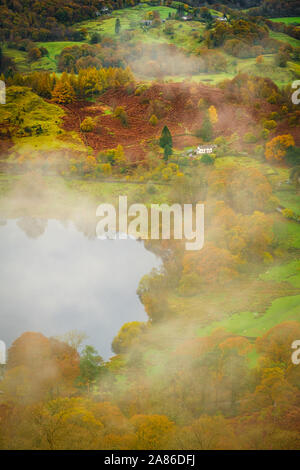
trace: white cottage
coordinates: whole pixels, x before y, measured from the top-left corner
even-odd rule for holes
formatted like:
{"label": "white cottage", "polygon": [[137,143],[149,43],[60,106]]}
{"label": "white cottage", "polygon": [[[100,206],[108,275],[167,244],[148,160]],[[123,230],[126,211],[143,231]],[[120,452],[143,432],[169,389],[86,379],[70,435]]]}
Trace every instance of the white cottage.
{"label": "white cottage", "polygon": [[198,146],[195,153],[198,155],[203,154],[209,154],[213,153],[213,152],[216,147],[216,145],[201,145],[203,146]]}

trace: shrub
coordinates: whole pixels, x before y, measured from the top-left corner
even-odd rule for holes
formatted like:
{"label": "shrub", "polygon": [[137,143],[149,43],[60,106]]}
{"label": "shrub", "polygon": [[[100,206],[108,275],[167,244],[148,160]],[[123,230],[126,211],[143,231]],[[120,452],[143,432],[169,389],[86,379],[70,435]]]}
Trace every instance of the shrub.
{"label": "shrub", "polygon": [[34,61],[40,59],[42,57],[42,53],[39,48],[35,47],[31,49],[30,50],[28,53],[28,57],[30,61]]}
{"label": "shrub", "polygon": [[150,117],[149,122],[152,126],[156,126],[158,122],[158,117],[157,119],[156,114],[155,116],[154,114]]}
{"label": "shrub", "polygon": [[268,200],[265,205],[265,212],[272,212],[280,205],[280,201],[279,200],[276,196],[272,195]]}
{"label": "shrub", "polygon": [[92,132],[94,130],[95,124],[92,118],[91,117],[87,117],[81,122],[80,127],[81,131],[86,132]]}
{"label": "shrub", "polygon": [[262,156],[264,153],[264,147],[261,145],[256,145],[254,151],[255,155],[260,156]]}
{"label": "shrub", "polygon": [[272,120],[268,120],[264,122],[264,128],[270,130],[274,129],[278,126],[277,125],[276,121]]}
{"label": "shrub", "polygon": [[257,142],[257,138],[253,133],[249,132],[245,134],[243,139],[245,143],[252,144],[250,143],[255,143]]}
{"label": "shrub", "polygon": [[214,160],[210,155],[206,154],[204,154],[201,159],[201,163],[203,163],[207,165],[212,165],[214,164]]}
{"label": "shrub", "polygon": [[268,129],[263,129],[261,132],[261,137],[265,140],[267,140],[269,136],[270,132]]}
{"label": "shrub", "polygon": [[300,164],[300,147],[292,146],[287,149],[287,150],[285,158],[286,162],[290,164],[290,165],[297,166]]}
{"label": "shrub", "polygon": [[282,213],[284,217],[288,218],[289,219],[293,219],[295,216],[295,212],[294,214],[293,210],[286,208],[287,209],[283,209]]}
{"label": "shrub", "polygon": [[147,183],[146,187],[146,191],[147,193],[152,195],[157,193],[157,188],[151,183]]}
{"label": "shrub", "polygon": [[270,112],[269,118],[270,120],[274,120],[275,121],[279,119],[279,117],[280,117],[278,112],[272,112],[271,114]]}
{"label": "shrub", "polygon": [[197,105],[200,110],[202,110],[206,108],[207,106],[207,105],[204,99],[202,98],[200,98]]}
{"label": "shrub", "polygon": [[148,86],[144,84],[139,86],[138,86],[135,91],[135,95],[139,96],[144,92],[147,90]]}
{"label": "shrub", "polygon": [[115,110],[114,113],[114,117],[119,118],[123,126],[124,127],[128,127],[128,118],[127,114],[125,110],[122,106],[118,106]]}
{"label": "shrub", "polygon": [[91,36],[90,40],[90,44],[96,44],[100,42],[101,42],[101,37],[99,33],[93,33]]}

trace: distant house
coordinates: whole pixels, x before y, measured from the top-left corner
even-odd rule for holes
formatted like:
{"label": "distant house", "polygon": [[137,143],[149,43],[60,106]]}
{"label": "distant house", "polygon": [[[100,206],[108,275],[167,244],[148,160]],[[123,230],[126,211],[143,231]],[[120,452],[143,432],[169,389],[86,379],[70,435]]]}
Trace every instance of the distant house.
{"label": "distant house", "polygon": [[223,16],[224,17],[218,17],[214,18],[217,20],[215,21],[227,22],[228,21],[227,17]]}
{"label": "distant house", "polygon": [[198,155],[210,154],[213,153],[214,149],[218,148],[217,147],[217,146],[212,144],[209,144],[205,145],[199,146],[195,149],[191,149],[187,151],[185,155],[188,157],[193,158]]}
{"label": "distant house", "polygon": [[205,145],[201,146],[198,146],[195,152],[197,155],[204,154],[209,154],[213,153],[213,152],[216,147],[216,145]]}

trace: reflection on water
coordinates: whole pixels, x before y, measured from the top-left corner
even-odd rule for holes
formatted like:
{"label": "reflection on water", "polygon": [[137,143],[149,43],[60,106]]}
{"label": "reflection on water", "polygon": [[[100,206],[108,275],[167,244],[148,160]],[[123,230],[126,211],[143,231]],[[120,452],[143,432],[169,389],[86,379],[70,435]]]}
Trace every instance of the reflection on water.
{"label": "reflection on water", "polygon": [[86,332],[89,338],[88,343],[94,345],[105,359],[111,355],[111,343],[121,326],[128,321],[144,321],[148,319],[135,291],[142,276],[160,265],[159,259],[145,249],[143,243],[132,240],[99,240],[95,238],[88,238],[78,231],[73,223],[63,224],[54,220],[47,221],[25,218],[0,223],[0,251],[1,261],[0,274],[1,278],[0,287],[0,339],[5,341],[8,345],[21,334],[26,331],[37,331],[49,336],[62,334],[72,329]]}

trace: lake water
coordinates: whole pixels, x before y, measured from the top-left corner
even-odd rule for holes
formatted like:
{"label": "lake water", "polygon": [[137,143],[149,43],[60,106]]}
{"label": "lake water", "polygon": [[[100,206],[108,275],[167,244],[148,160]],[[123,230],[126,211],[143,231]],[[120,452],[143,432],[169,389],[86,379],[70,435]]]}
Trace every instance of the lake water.
{"label": "lake water", "polygon": [[88,336],[87,343],[93,345],[106,360],[111,356],[111,342],[123,324],[132,321],[147,321],[147,316],[136,294],[136,290],[142,276],[161,264],[159,258],[145,249],[143,243],[131,239],[125,240],[99,240],[95,238],[88,238],[77,230],[73,223],[63,224],[57,220],[41,221],[22,219],[24,220],[9,220],[0,226],[0,339],[6,342],[7,346],[25,331],[36,331],[48,336],[60,335],[74,329],[85,332]]}

